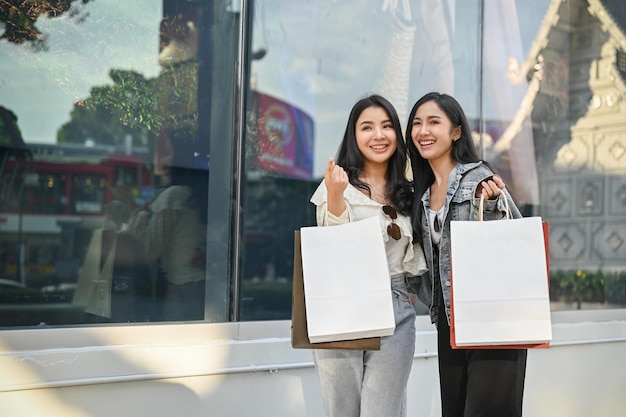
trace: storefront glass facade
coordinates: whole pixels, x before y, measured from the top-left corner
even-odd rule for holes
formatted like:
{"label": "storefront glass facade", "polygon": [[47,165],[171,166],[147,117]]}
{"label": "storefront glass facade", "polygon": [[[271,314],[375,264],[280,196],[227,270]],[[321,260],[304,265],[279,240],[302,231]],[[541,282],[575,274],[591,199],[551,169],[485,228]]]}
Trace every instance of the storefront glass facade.
{"label": "storefront glass facade", "polygon": [[551,298],[553,310],[622,308],[626,307],[626,10],[616,2],[589,0],[522,0],[318,2],[305,1],[147,0],[120,3],[103,0],[74,0],[65,7],[50,1],[0,7],[0,327],[105,325],[113,323],[282,320],[290,318],[294,229],[314,224],[314,206],[307,201],[321,179],[327,158],[336,153],[352,103],[369,92],[389,97],[404,122],[413,103],[426,92],[437,91],[453,94],[463,104],[484,157],[500,171],[526,215],[539,215],[550,223]]}

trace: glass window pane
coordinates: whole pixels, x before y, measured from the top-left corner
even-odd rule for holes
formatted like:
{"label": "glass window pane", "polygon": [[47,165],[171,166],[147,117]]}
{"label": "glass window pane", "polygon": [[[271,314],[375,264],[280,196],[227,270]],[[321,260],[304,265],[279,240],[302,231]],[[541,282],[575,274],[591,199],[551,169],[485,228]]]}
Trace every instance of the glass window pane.
{"label": "glass window pane", "polygon": [[218,161],[233,160],[235,115],[234,94],[239,13],[230,1],[141,0],[121,3],[94,0],[38,3],[37,9],[26,3],[12,7],[0,20],[0,170],[0,326],[16,326],[192,320],[228,321],[230,269],[231,182],[232,166]]}
{"label": "glass window pane", "polygon": [[[243,258],[240,315],[242,319],[289,318],[288,285],[291,268],[293,229],[315,223],[308,198],[320,180],[328,157],[335,154],[351,104],[366,93],[378,92],[391,99],[403,119],[414,101],[428,91],[436,90],[457,96],[466,111],[484,157],[499,170],[526,215],[540,215],[551,224],[551,255],[553,308],[608,308],[626,305],[623,276],[626,269],[624,217],[623,111],[624,45],[624,10],[610,2],[594,2],[593,8],[580,1],[533,0],[530,5],[520,1],[468,1],[414,2],[376,7],[368,5],[275,0],[254,3],[252,18],[251,60],[247,107]],[[296,195],[290,196],[306,208],[285,200],[281,194],[291,187]]]}
{"label": "glass window pane", "polygon": [[512,8],[510,2],[485,1],[485,27],[484,112],[486,129],[482,144],[485,156],[500,169],[527,215],[541,215],[550,224],[551,270],[550,292],[553,310],[578,309],[617,308],[626,306],[626,193],[626,166],[623,155],[626,148],[626,114],[623,102],[626,71],[624,66],[626,18],[624,8],[611,1],[594,2],[534,0],[530,2],[518,0]]}
{"label": "glass window pane", "polygon": [[245,168],[244,235],[240,317],[243,321],[290,317],[293,232],[300,227],[315,224],[315,210],[309,199],[322,177],[328,158],[335,155],[342,137],[350,108],[361,97],[374,91],[392,100],[404,124],[412,104],[424,93],[434,90],[458,94],[466,103],[476,125],[479,114],[478,98],[480,27],[480,1],[448,2],[400,2],[322,2],[269,0],[254,2],[250,48],[251,61],[247,105]]}

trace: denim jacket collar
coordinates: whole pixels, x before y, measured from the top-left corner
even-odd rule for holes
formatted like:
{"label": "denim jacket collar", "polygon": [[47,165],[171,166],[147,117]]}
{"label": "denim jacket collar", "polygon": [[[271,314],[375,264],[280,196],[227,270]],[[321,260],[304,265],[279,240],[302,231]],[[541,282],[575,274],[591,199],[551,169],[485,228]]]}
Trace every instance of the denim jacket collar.
{"label": "denim jacket collar", "polygon": [[[465,163],[458,163],[451,171],[449,175],[448,182],[448,187],[445,205],[446,207],[443,214],[444,218],[446,214],[447,208],[450,200],[457,190],[461,180],[464,174],[473,169],[483,164],[482,160],[477,162]],[[428,188],[421,198],[421,200],[425,208],[430,208],[430,188]]]}

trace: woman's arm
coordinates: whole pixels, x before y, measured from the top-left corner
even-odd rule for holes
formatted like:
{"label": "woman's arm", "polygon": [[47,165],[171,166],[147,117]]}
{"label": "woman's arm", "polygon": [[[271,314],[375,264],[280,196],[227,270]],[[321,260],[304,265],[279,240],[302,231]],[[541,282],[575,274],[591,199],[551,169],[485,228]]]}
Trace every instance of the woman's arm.
{"label": "woman's arm", "polygon": [[350,211],[350,207],[343,196],[348,184],[348,178],[343,168],[335,164],[333,158],[330,158],[326,170],[324,180],[320,185],[314,194],[311,200],[316,206],[316,218],[318,226],[329,226],[346,223],[351,220]]}
{"label": "woman's arm", "polygon": [[349,182],[348,175],[341,166],[335,164],[334,159],[331,157],[328,162],[326,171],[325,172],[324,180],[327,191],[327,195],[328,209],[329,213],[337,217],[342,215],[346,210],[346,204],[343,194]]}

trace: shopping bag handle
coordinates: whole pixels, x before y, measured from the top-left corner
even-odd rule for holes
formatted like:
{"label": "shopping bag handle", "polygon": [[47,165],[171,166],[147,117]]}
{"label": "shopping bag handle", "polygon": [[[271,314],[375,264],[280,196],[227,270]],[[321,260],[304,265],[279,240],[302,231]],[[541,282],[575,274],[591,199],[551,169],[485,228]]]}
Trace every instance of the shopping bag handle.
{"label": "shopping bag handle", "polygon": [[[512,216],[509,204],[508,199],[503,189],[500,189],[501,196],[503,197],[505,203],[507,216],[507,220],[512,218]],[[481,193],[479,205],[478,217],[478,221],[483,221],[483,214],[484,198],[482,193]]]}

